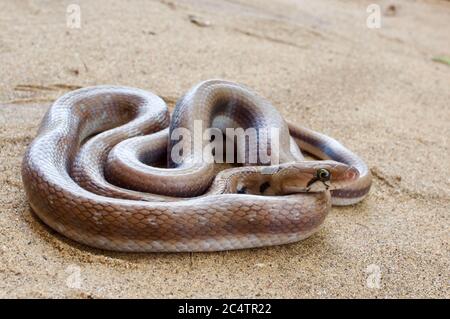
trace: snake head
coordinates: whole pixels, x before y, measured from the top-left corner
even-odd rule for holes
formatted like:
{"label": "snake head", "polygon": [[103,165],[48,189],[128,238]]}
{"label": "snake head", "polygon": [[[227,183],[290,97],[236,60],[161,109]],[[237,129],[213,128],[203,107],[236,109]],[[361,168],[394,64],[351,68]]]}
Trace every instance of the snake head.
{"label": "snake head", "polygon": [[286,195],[303,192],[320,192],[344,188],[354,182],[359,176],[359,171],[354,167],[335,161],[328,160],[324,161],[310,161],[287,163],[273,166],[254,168],[249,168],[250,172],[234,175],[233,186],[232,192],[244,194],[265,195]]}
{"label": "snake head", "polygon": [[326,161],[309,161],[298,163],[290,163],[282,165],[279,170],[274,176],[273,180],[278,182],[280,194],[289,194],[301,192],[320,192],[328,190],[334,190],[343,188],[354,182],[359,176],[359,172],[355,167],[335,161],[328,160]]}

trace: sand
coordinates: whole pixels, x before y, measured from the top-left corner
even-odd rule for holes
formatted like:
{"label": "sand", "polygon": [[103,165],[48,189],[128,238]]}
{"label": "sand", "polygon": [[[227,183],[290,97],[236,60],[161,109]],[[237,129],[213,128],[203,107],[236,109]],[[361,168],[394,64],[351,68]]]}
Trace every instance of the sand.
{"label": "sand", "polygon": [[[379,1],[383,12],[380,30],[366,27],[367,7],[372,1],[214,0],[168,1],[72,1],[81,5],[81,29],[66,27],[66,7],[71,1],[0,1],[0,297],[65,297],[88,298],[131,297],[189,297],[386,298],[450,298],[449,283],[450,137],[450,66],[433,61],[434,56],[450,55],[450,1]],[[54,99],[73,88],[103,84],[119,84],[151,90],[165,98],[171,106],[192,85],[207,78],[223,78],[247,84],[269,99],[289,119],[335,137],[366,160],[374,175],[373,189],[367,199],[353,207],[333,208],[322,229],[307,240],[290,245],[220,253],[144,254],[111,253],[80,245],[57,234],[38,220],[28,206],[20,175],[20,164],[24,150],[33,138],[44,113]]]}

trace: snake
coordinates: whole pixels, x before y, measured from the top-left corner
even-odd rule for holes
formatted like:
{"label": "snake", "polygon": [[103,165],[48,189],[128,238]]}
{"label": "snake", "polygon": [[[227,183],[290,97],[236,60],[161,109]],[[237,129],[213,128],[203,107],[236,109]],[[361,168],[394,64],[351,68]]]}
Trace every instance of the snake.
{"label": "snake", "polygon": [[[126,252],[187,252],[232,250],[286,244],[303,240],[319,230],[333,205],[351,205],[360,202],[368,193],[371,186],[371,174],[364,161],[333,138],[287,121],[270,102],[245,85],[225,80],[214,79],[201,82],[194,86],[178,100],[172,114],[162,98],[146,90],[131,87],[103,85],[82,88],[66,93],[55,101],[46,112],[35,137],[26,150],[22,163],[22,181],[31,210],[48,226],[64,236],[82,244],[99,249]],[[229,132],[249,131],[254,133],[240,139]],[[229,149],[220,148],[219,140],[236,143]],[[194,133],[194,142],[179,132]],[[314,156],[312,160],[305,158],[304,153]],[[211,128],[206,137],[204,128]],[[229,159],[220,163],[220,157]],[[277,132],[276,139],[270,132]]]}

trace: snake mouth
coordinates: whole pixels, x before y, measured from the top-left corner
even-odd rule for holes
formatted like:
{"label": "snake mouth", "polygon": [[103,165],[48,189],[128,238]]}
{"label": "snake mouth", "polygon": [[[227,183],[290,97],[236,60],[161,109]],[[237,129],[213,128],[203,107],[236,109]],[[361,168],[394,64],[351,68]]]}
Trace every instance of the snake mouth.
{"label": "snake mouth", "polygon": [[283,191],[282,195],[289,195],[301,193],[308,193],[321,192],[329,190],[331,190],[330,185],[324,183],[319,181],[316,181],[316,183],[321,185],[318,187],[313,187],[316,185],[312,185],[307,187],[299,187],[293,186],[283,187]]}

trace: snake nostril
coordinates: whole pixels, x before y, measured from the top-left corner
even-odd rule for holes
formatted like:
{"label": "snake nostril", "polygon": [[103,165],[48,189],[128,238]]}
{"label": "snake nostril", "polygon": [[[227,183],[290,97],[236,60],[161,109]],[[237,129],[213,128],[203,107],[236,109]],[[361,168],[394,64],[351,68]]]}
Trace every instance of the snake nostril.
{"label": "snake nostril", "polygon": [[348,172],[347,170],[346,177],[351,180],[352,180],[358,177],[358,172],[354,170],[349,170]]}

